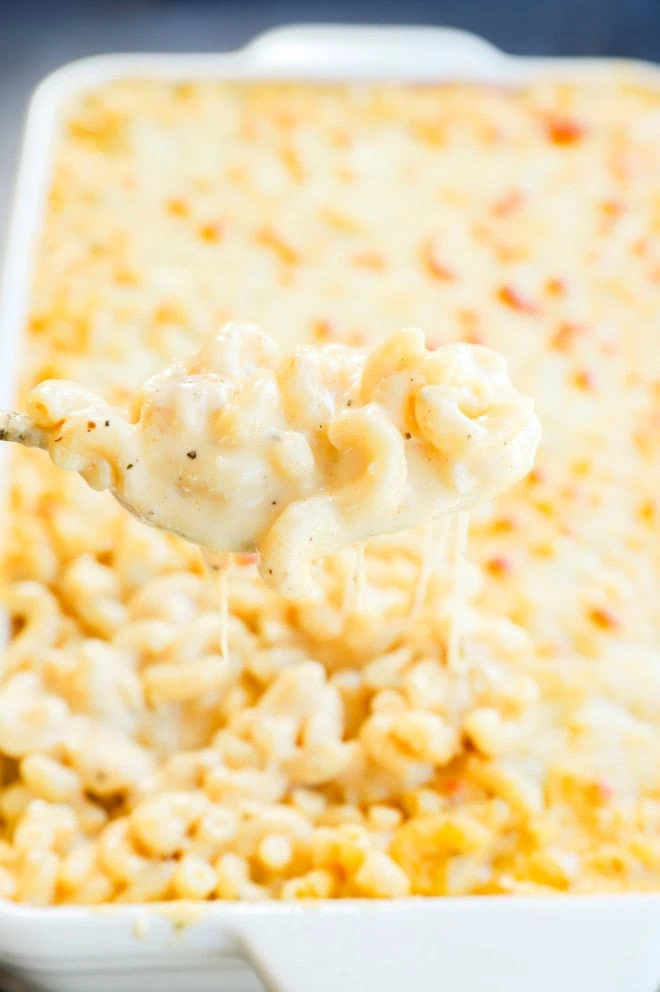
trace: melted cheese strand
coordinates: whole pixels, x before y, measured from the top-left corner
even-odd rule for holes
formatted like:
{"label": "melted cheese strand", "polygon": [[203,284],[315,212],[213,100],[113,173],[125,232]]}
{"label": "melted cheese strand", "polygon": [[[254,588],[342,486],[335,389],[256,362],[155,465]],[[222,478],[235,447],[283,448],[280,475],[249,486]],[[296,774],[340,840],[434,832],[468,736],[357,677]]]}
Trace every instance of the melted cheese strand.
{"label": "melted cheese strand", "polygon": [[452,574],[449,613],[449,627],[447,657],[447,663],[450,670],[457,672],[463,667],[462,648],[462,642],[464,610],[464,580],[465,570],[464,566],[467,553],[469,522],[469,511],[455,514],[454,521],[454,542],[452,566]]}
{"label": "melted cheese strand", "polygon": [[202,550],[202,556],[206,570],[212,582],[218,605],[221,628],[220,637],[220,647],[223,660],[226,664],[230,661],[229,648],[229,587],[228,576],[232,561],[232,555],[215,554]]}
{"label": "melted cheese strand", "polygon": [[423,550],[413,599],[409,617],[411,622],[415,621],[420,616],[425,604],[431,579],[438,564],[444,560],[452,517],[440,517],[432,520],[425,528]]}
{"label": "melted cheese strand", "polygon": [[351,549],[351,557],[350,574],[345,584],[342,605],[342,614],[345,621],[351,617],[357,615],[362,611],[365,587],[365,549],[366,545],[364,542]]}

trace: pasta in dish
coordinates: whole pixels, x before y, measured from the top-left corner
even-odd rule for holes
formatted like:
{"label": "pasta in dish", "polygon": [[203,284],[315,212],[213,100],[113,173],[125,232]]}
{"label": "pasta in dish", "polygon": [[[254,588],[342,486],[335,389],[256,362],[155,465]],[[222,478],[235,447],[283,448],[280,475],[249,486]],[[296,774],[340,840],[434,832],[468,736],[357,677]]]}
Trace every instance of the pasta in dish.
{"label": "pasta in dish", "polygon": [[52,459],[59,467],[80,472],[94,490],[110,489],[123,504],[147,523],[178,534],[214,554],[259,551],[262,577],[276,591],[292,599],[313,599],[317,593],[311,571],[312,562],[372,537],[421,526],[437,516],[469,509],[518,481],[531,469],[541,430],[531,402],[512,387],[503,359],[487,348],[466,344],[449,345],[428,353],[421,330],[402,330],[371,351],[336,345],[300,348],[279,360],[275,343],[255,327],[231,325],[206,343],[199,354],[151,377],[138,388],[128,414],[72,382],[49,379],[29,393],[26,403],[36,425],[44,432]]}
{"label": "pasta in dish", "polygon": [[381,537],[318,562],[316,601],[286,601],[260,581],[254,554],[236,554],[227,578],[230,657],[222,656],[222,616],[195,546],[144,524],[35,450],[13,449],[2,546],[3,598],[10,624],[0,678],[0,894],[28,905],[59,905],[191,899],[283,899],[656,890],[660,887],[659,387],[660,244],[657,235],[660,95],[637,79],[613,74],[589,85],[546,82],[516,90],[469,85],[308,84],[119,80],[74,97],[63,113],[33,288],[17,406],[44,379],[72,380],[118,407],[128,407],[139,382],[195,352],[214,329],[240,319],[268,329],[283,353],[306,343],[373,348],[407,323],[433,330],[429,348],[459,342],[492,348],[506,357],[513,383],[533,399],[544,432],[532,472],[508,491],[470,511],[469,541],[456,519]]}

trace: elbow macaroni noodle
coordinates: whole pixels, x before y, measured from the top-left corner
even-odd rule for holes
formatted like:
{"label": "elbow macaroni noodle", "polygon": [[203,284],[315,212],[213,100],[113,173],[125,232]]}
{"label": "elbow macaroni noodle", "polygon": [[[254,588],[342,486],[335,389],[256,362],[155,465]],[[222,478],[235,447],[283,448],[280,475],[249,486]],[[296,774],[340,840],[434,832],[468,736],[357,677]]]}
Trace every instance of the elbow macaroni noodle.
{"label": "elbow macaroni noodle", "polygon": [[[73,383],[54,380],[41,383],[28,395],[27,407],[36,425],[45,432],[51,457],[58,467],[80,472],[93,489],[108,489],[143,521],[185,537],[213,554],[260,551],[262,577],[273,589],[290,598],[310,599],[317,591],[310,571],[314,561],[371,537],[422,525],[436,516],[470,508],[512,485],[530,470],[541,432],[532,404],[513,388],[499,355],[479,346],[456,343],[428,353],[421,330],[403,329],[370,352],[333,345],[300,348],[279,361],[275,343],[255,327],[231,325],[209,339],[195,359],[180,362],[140,385],[127,415]],[[117,581],[108,568],[88,559],[66,575],[66,596],[76,598],[82,581],[99,593],[89,623],[103,636],[125,621],[124,610],[108,595]]]}
{"label": "elbow macaroni noodle", "polygon": [[[341,551],[315,564],[316,600],[287,602],[261,582],[252,553],[236,554],[227,579],[230,656],[223,660],[221,617],[196,547],[142,523],[72,473],[59,472],[38,450],[12,451],[9,509],[3,541],[3,601],[11,624],[0,677],[0,895],[28,905],[53,905],[181,899],[280,899],[653,890],[660,886],[660,753],[657,315],[660,309],[660,258],[657,235],[658,92],[619,76],[571,87],[553,81],[515,91],[477,86],[118,81],[75,98],[62,123],[33,293],[20,401],[43,379],[74,380],[115,407],[128,407],[138,383],[201,347],[210,330],[240,319],[269,328],[283,353],[306,343],[373,349],[407,322],[439,330],[430,345],[479,344],[505,354],[513,381],[534,398],[544,433],[533,473],[500,497],[471,511],[469,555],[459,567],[462,604],[458,626],[452,592],[462,545],[453,528],[415,529],[370,539],[365,550],[358,610],[349,587],[355,568],[355,550]],[[449,644],[459,641],[459,664],[449,663]],[[426,427],[433,431],[433,412],[421,402]]]}

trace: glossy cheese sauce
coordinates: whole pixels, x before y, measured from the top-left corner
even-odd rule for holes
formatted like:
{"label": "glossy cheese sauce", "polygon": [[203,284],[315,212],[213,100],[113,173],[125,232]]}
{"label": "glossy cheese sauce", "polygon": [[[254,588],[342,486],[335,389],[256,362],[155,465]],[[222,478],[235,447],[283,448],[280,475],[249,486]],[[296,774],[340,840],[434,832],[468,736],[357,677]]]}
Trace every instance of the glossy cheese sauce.
{"label": "glossy cheese sauce", "polygon": [[[312,572],[313,562],[374,537],[425,525],[437,517],[467,511],[524,478],[532,466],[541,431],[532,403],[512,386],[503,358],[485,347],[454,343],[429,352],[422,331],[405,328],[371,350],[336,345],[301,347],[282,357],[271,339],[253,326],[231,325],[209,339],[195,358],[178,362],[140,385],[127,413],[68,381],[46,381],[34,388],[26,402],[37,426],[46,432],[49,452],[56,466],[80,472],[94,489],[110,489],[122,504],[147,523],[185,537],[211,554],[258,551],[263,580],[287,599],[310,599],[318,595]],[[359,604],[363,582],[363,551],[358,552],[355,600]]]}

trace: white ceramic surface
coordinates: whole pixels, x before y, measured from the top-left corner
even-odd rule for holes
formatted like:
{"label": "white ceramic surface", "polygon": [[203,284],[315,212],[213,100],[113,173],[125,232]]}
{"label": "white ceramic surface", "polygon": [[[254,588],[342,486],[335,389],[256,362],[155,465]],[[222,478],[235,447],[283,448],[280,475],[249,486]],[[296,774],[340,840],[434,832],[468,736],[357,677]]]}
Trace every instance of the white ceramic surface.
{"label": "white ceramic surface", "polygon": [[[178,910],[143,907],[35,910],[0,902],[0,964],[38,988],[52,992],[255,992],[265,986],[272,992],[538,992],[656,992],[660,986],[660,894],[592,897],[426,899],[385,903],[347,902],[312,906],[212,904],[192,908],[188,922]],[[515,58],[464,32],[439,28],[301,27],[270,31],[239,52],[219,55],[111,55],[82,60],[55,72],[38,87],[29,112],[0,300],[0,406],[11,405],[20,342],[27,310],[35,239],[41,223],[50,170],[50,157],[62,101],[74,91],[125,74],[177,77],[328,79],[466,79],[515,84],[544,74],[570,79],[596,76],[611,69],[611,61]],[[660,86],[660,70],[648,64],[625,63],[635,75]]]}

